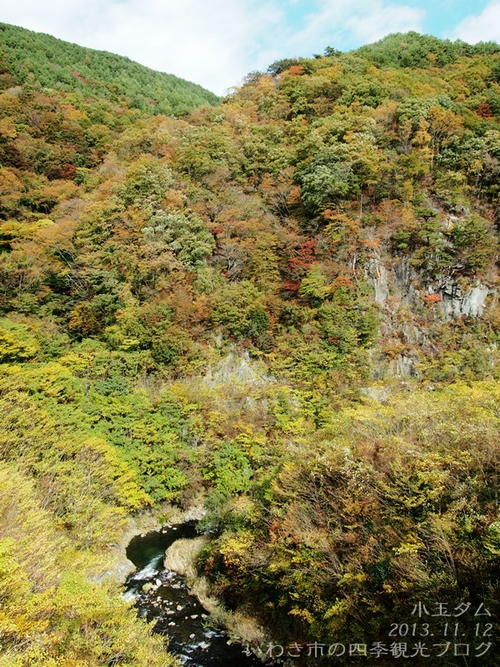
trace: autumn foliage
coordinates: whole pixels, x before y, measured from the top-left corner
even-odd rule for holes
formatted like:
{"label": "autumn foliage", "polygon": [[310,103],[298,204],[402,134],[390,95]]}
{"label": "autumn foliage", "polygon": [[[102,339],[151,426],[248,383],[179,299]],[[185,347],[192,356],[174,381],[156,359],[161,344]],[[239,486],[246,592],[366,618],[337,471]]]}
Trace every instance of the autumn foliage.
{"label": "autumn foliage", "polygon": [[[132,516],[147,510],[159,517],[202,500],[207,512],[199,527],[212,537],[197,564],[226,608],[252,613],[279,642],[377,642],[415,602],[488,605],[498,624],[499,517],[497,501],[500,313],[497,305],[500,150],[500,50],[494,43],[470,45],[411,34],[394,36],[347,54],[328,48],[323,56],[274,62],[266,73],[254,73],[218,106],[161,97],[148,88],[166,80],[140,70],[130,96],[110,75],[108,59],[91,51],[88,67],[60,42],[60,86],[41,55],[29,74],[19,64],[25,58],[10,40],[2,54],[0,106],[0,484],[0,665],[30,666],[169,665],[172,660],[120,599],[117,586],[96,584]],[[496,665],[494,649],[480,665]]]}

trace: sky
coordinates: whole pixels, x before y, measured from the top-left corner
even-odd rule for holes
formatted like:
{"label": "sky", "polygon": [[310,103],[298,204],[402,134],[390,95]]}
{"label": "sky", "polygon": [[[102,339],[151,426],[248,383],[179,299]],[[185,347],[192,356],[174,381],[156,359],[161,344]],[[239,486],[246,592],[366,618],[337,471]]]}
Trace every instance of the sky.
{"label": "sky", "polygon": [[123,55],[154,69],[171,73],[197,83],[221,95],[241,83],[245,75],[256,70],[265,71],[269,64],[281,58],[322,54],[328,45],[341,50],[349,50],[377,40],[393,32],[405,32],[411,30],[444,38],[461,39],[470,43],[492,40],[500,42],[500,0],[383,0],[14,0],[0,0],[0,21],[47,33],[74,43]]}

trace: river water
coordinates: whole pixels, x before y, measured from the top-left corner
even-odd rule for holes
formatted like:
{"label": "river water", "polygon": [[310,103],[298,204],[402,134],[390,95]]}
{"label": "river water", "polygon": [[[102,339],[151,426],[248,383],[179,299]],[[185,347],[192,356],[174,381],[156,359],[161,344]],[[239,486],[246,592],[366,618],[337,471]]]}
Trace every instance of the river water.
{"label": "river water", "polygon": [[[180,658],[185,666],[192,667],[263,667],[263,663],[252,655],[246,655],[244,647],[239,644],[229,644],[227,635],[222,630],[208,626],[208,615],[196,599],[188,593],[185,578],[164,568],[163,561],[166,549],[176,540],[182,538],[193,538],[197,536],[195,523],[192,522],[134,537],[127,548],[127,557],[133,562],[137,569],[127,580],[125,597],[134,598],[139,615],[150,621],[156,621],[154,632],[169,636],[169,651]],[[146,592],[142,589],[146,585]]]}

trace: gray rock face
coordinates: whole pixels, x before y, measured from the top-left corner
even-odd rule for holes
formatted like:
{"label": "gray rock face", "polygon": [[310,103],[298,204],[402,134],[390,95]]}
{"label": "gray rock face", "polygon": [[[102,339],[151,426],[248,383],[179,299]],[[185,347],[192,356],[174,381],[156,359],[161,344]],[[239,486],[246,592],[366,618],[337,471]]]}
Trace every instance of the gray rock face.
{"label": "gray rock face", "polygon": [[111,568],[105,571],[91,577],[91,581],[97,583],[101,583],[107,579],[112,579],[118,582],[124,582],[131,573],[135,571],[136,567],[131,561],[127,559],[125,555],[120,554],[115,563]]}
{"label": "gray rock face", "polygon": [[257,388],[269,384],[275,380],[267,372],[267,368],[257,362],[250,360],[248,353],[240,356],[230,353],[214,368],[208,371],[203,380],[206,385],[211,388],[219,386],[230,385],[250,388]]}
{"label": "gray rock face", "polygon": [[373,287],[375,292],[375,302],[383,306],[389,296],[389,275],[387,270],[381,261],[380,257],[377,255],[368,260],[365,269],[368,280]]}
{"label": "gray rock face", "polygon": [[412,358],[405,355],[400,355],[391,362],[390,367],[390,375],[397,377],[405,377],[418,376],[418,372],[414,365],[414,361]]}
{"label": "gray rock face", "polygon": [[464,315],[476,317],[480,317],[484,312],[486,298],[490,292],[490,291],[487,287],[479,285],[474,287],[466,294],[462,303],[462,311]]}
{"label": "gray rock face", "polygon": [[392,270],[392,279],[395,286],[398,290],[404,294],[407,290],[410,283],[411,276],[412,270],[410,262],[408,258],[402,258],[395,264]]}
{"label": "gray rock face", "polygon": [[441,305],[442,309],[448,318],[456,318],[464,316],[473,317],[481,317],[485,308],[487,295],[494,292],[481,283],[478,283],[467,291],[463,293],[459,285],[451,281],[447,281],[439,290],[442,300]]}
{"label": "gray rock face", "polygon": [[366,388],[361,388],[361,392],[365,395],[374,400],[383,404],[385,404],[389,397],[389,389],[382,387],[364,387]]}
{"label": "gray rock face", "polygon": [[[402,303],[409,307],[418,305],[422,298],[421,290],[424,286],[423,279],[412,266],[408,258],[403,258],[396,262],[390,270],[384,266],[381,256],[377,253],[367,260],[365,267],[366,276],[374,291],[374,301],[384,307],[390,294]],[[440,308],[447,319],[463,317],[481,317],[485,311],[487,296],[497,293],[479,281],[465,289],[453,280],[447,279],[437,285],[428,285],[429,294],[438,293],[441,297]]]}

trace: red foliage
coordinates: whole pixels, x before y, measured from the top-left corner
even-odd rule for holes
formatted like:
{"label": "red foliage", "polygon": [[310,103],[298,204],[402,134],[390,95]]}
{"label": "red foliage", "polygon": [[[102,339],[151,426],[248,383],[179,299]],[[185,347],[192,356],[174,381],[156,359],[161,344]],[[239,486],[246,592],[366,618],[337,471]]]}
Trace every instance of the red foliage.
{"label": "red foliage", "polygon": [[289,266],[292,273],[295,278],[303,276],[316,260],[316,256],[315,252],[317,244],[316,239],[311,239],[297,247],[295,256],[289,258]]}
{"label": "red foliage", "polygon": [[427,305],[431,305],[442,301],[442,296],[436,293],[432,293],[434,294],[427,294],[423,296],[423,300]]}
{"label": "red foliage", "polygon": [[85,78],[77,71],[73,71],[72,74],[77,78],[86,84],[89,84],[89,81]]}
{"label": "red foliage", "polygon": [[69,163],[65,163],[61,169],[61,174],[60,178],[67,180],[73,180],[75,176],[76,172],[76,168],[73,164]]}
{"label": "red foliage", "polygon": [[334,287],[339,287],[337,288],[345,287],[352,288],[355,286],[353,280],[347,276],[343,275],[339,275],[335,280],[334,285]]}
{"label": "red foliage", "polygon": [[478,107],[475,112],[478,116],[484,119],[494,118],[494,113],[491,106],[488,102],[482,102]]}
{"label": "red foliage", "polygon": [[287,74],[291,75],[292,76],[300,76],[304,74],[305,74],[305,70],[303,66],[301,65],[293,65],[287,70]]}
{"label": "red foliage", "polygon": [[217,235],[222,234],[224,231],[224,227],[221,225],[217,225],[210,230],[211,234],[215,237],[217,237]]}
{"label": "red foliage", "polygon": [[75,176],[76,172],[76,167],[70,163],[66,163],[60,167],[56,167],[49,169],[46,173],[48,180],[56,180],[60,179],[65,180],[73,180]]}
{"label": "red foliage", "polygon": [[11,166],[12,167],[25,170],[29,170],[30,166],[24,159],[21,153],[13,143],[8,143],[10,144],[0,145],[0,159],[2,163],[2,166],[7,167]]}

